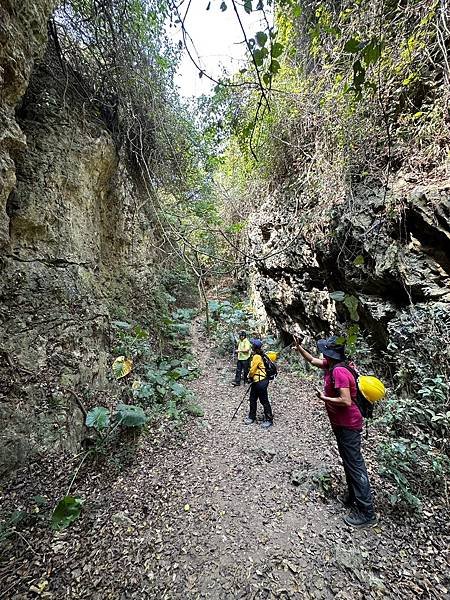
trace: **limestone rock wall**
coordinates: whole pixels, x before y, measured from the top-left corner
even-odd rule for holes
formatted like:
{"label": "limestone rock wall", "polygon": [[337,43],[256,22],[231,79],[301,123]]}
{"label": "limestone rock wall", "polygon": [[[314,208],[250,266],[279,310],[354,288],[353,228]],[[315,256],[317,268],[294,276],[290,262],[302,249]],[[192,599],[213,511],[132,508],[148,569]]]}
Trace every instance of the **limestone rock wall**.
{"label": "limestone rock wall", "polygon": [[0,246],[8,245],[8,216],[6,212],[6,204],[9,196],[14,188],[16,179],[14,159],[18,152],[25,148],[26,139],[15,119],[14,110],[26,90],[35,60],[44,52],[47,35],[47,21],[54,3],[53,0],[42,0],[35,2],[24,0],[0,0],[0,7]]}
{"label": "limestone rock wall", "polygon": [[74,450],[80,445],[83,417],[71,391],[108,389],[110,329],[110,313],[116,308],[132,314],[151,312],[152,266],[157,263],[151,211],[130,166],[118,151],[104,121],[74,93],[47,41],[46,30],[53,3],[44,0],[13,2],[1,0],[0,34],[3,42],[0,51],[0,71],[3,81],[0,108],[0,342],[0,475],[26,461],[30,455],[67,448]]}
{"label": "limestone rock wall", "polygon": [[[349,317],[345,307],[329,298],[329,291],[341,290],[358,298],[359,324],[373,347],[381,353],[393,344],[402,349],[410,347],[415,357],[429,364],[431,360],[430,352],[425,350],[428,341],[435,343],[436,348],[450,338],[450,180],[417,184],[397,172],[387,193],[368,182],[352,190],[351,198],[343,198],[340,204],[327,210],[309,203],[300,189],[277,187],[266,199],[259,212],[252,217],[249,242],[255,254],[270,256],[264,263],[259,263],[251,275],[251,283],[260,295],[269,317],[273,319],[282,334],[305,333],[314,338],[343,330]],[[396,365],[396,352],[393,348],[389,355]],[[363,264],[355,264],[356,257],[363,257]],[[444,347],[442,357],[449,351]]]}

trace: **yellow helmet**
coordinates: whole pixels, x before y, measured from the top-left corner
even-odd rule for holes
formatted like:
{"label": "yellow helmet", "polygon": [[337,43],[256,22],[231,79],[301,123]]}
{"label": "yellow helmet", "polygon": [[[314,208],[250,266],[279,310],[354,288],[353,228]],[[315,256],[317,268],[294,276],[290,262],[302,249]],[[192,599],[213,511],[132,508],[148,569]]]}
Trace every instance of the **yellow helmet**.
{"label": "yellow helmet", "polygon": [[278,357],[278,353],[273,351],[270,351],[266,353],[267,357],[273,362],[275,362],[276,361]]}
{"label": "yellow helmet", "polygon": [[386,393],[384,384],[377,378],[373,376],[363,376],[358,377],[358,386],[365,399],[372,403],[376,402],[382,399]]}

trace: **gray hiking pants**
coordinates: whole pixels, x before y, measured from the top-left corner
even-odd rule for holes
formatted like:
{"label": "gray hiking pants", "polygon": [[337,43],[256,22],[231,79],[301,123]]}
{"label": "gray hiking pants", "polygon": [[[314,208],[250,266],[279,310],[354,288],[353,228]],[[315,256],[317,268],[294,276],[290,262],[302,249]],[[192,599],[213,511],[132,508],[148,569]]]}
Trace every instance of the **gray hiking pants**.
{"label": "gray hiking pants", "polygon": [[361,430],[354,430],[342,427],[337,427],[332,429],[336,437],[339,453],[342,459],[349,493],[351,498],[355,503],[360,512],[369,517],[372,517],[374,513],[370,484],[367,471],[364,460],[361,453]]}

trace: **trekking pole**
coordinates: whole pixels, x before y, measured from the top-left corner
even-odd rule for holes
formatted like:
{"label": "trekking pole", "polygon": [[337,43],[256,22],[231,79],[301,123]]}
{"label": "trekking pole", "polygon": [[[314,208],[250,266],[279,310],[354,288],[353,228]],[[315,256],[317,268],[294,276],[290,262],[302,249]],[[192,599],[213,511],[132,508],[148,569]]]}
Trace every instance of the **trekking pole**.
{"label": "trekking pole", "polygon": [[231,419],[232,420],[235,418],[239,409],[243,403],[250,389],[253,384],[253,381],[249,386],[245,392],[243,397],[236,409]]}

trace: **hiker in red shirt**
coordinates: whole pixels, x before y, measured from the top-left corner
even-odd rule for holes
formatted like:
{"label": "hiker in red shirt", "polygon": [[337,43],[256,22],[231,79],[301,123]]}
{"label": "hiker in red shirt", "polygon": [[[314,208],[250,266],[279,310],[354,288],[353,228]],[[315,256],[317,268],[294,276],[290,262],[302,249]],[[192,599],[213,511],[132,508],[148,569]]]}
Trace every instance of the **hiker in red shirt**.
{"label": "hiker in red shirt", "polygon": [[317,390],[317,396],[324,402],[332,428],[337,441],[338,450],[342,460],[347,483],[348,492],[340,499],[345,506],[354,508],[350,514],[343,518],[346,524],[359,528],[376,525],[376,517],[374,512],[370,484],[365,464],[361,452],[361,434],[363,426],[363,418],[356,403],[357,387],[354,376],[345,366],[345,347],[337,343],[337,337],[333,336],[327,339],[321,340],[316,344],[324,359],[314,357],[295,340],[296,347],[305,360],[314,366],[324,369],[324,391]]}

